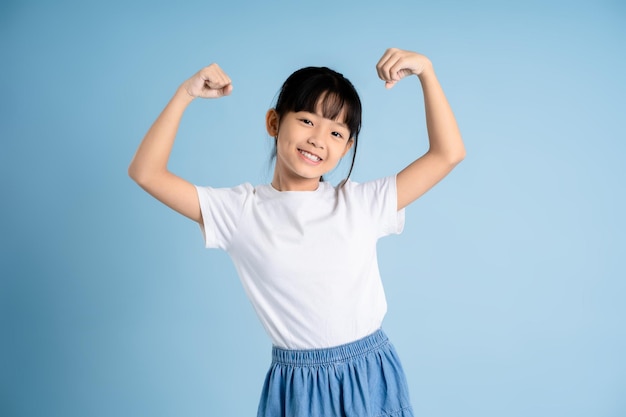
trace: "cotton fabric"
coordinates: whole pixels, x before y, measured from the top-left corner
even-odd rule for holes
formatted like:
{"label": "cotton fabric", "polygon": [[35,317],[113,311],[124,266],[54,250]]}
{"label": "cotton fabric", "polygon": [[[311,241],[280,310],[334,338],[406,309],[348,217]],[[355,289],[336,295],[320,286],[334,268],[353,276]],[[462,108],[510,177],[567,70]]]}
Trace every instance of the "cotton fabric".
{"label": "cotton fabric", "polygon": [[395,175],[365,183],[347,182],[342,186],[334,187],[329,183],[321,181],[316,191],[279,192],[268,184],[255,187],[247,183],[231,188],[197,187],[203,219],[202,229],[206,246],[227,250],[234,264],[244,288],[260,320],[275,346],[287,349],[313,349],[337,346],[363,338],[380,328],[387,309],[386,301],[377,261],[376,244],[380,237],[401,232],[404,224],[404,210],[397,211],[397,196]]}

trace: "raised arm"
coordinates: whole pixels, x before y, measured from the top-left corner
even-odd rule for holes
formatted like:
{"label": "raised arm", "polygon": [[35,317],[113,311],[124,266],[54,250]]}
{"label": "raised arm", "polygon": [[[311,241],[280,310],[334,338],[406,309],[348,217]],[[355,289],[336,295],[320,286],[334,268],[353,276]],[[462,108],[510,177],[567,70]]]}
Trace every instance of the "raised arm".
{"label": "raised arm", "polygon": [[202,217],[195,187],[189,182],[168,171],[167,165],[181,119],[186,108],[195,97],[210,98],[216,98],[231,94],[232,89],[231,80],[216,64],[211,64],[183,83],[144,137],[128,169],[129,176],[146,191],[164,204],[197,222],[202,222]]}
{"label": "raised arm", "polygon": [[376,66],[379,77],[386,82],[386,87],[391,88],[401,79],[410,75],[418,76],[424,93],[426,120],[429,144],[428,151],[405,168],[397,176],[398,211],[417,199],[447,175],[465,156],[465,148],[453,113],[436,76],[432,64],[428,58],[423,55],[413,52],[392,48],[387,50]]}

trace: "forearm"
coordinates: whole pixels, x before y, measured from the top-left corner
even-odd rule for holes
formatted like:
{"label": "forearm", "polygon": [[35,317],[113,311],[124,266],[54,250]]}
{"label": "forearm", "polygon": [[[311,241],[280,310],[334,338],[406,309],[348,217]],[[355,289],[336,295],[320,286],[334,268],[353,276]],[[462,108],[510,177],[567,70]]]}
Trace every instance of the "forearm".
{"label": "forearm", "polygon": [[151,177],[167,172],[167,166],[170,155],[184,111],[193,99],[183,88],[179,88],[165,108],[153,124],[142,141],[129,167],[128,173],[132,179],[141,184],[142,182],[149,181]]}
{"label": "forearm", "polygon": [[431,61],[425,55],[390,47],[383,55],[377,65],[377,71],[380,78],[385,81],[385,87],[391,88],[404,77],[417,75],[421,83],[424,95],[426,119],[429,144],[429,150],[398,173],[396,180],[398,203],[398,210],[402,209],[422,195],[443,178],[465,157],[465,150],[459,130],[453,113],[433,69]]}
{"label": "forearm", "polygon": [[465,156],[465,149],[457,123],[452,110],[447,100],[440,84],[431,65],[429,65],[419,76],[424,95],[426,120],[429,144],[429,152],[436,154],[444,158],[452,164],[460,162]]}

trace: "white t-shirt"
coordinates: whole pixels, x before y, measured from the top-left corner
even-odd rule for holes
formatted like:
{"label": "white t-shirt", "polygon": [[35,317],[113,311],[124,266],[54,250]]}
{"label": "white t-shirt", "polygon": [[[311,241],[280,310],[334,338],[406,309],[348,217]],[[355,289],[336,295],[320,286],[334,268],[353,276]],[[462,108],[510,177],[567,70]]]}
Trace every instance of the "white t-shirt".
{"label": "white t-shirt", "polygon": [[231,188],[197,187],[204,225],[202,229],[207,247],[225,249],[233,261],[245,290],[274,345],[289,349],[307,349],[333,347],[360,339],[380,329],[387,307],[377,261],[376,242],[382,236],[401,232],[404,224],[404,210],[398,211],[395,175],[366,183],[347,182],[343,187],[334,187],[329,183],[321,181],[316,191],[279,192],[270,185],[253,186],[247,183]]}

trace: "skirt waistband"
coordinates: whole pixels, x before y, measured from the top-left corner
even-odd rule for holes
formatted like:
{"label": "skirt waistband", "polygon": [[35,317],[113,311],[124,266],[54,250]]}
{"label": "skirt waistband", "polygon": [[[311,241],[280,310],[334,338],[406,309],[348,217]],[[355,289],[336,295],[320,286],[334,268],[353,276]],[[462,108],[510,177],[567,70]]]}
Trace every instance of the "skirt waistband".
{"label": "skirt waistband", "polygon": [[284,349],[274,346],[272,350],[272,357],[273,363],[294,366],[316,366],[342,362],[364,355],[385,345],[389,342],[385,333],[380,329],[370,335],[356,341],[335,347],[319,349],[295,350]]}

